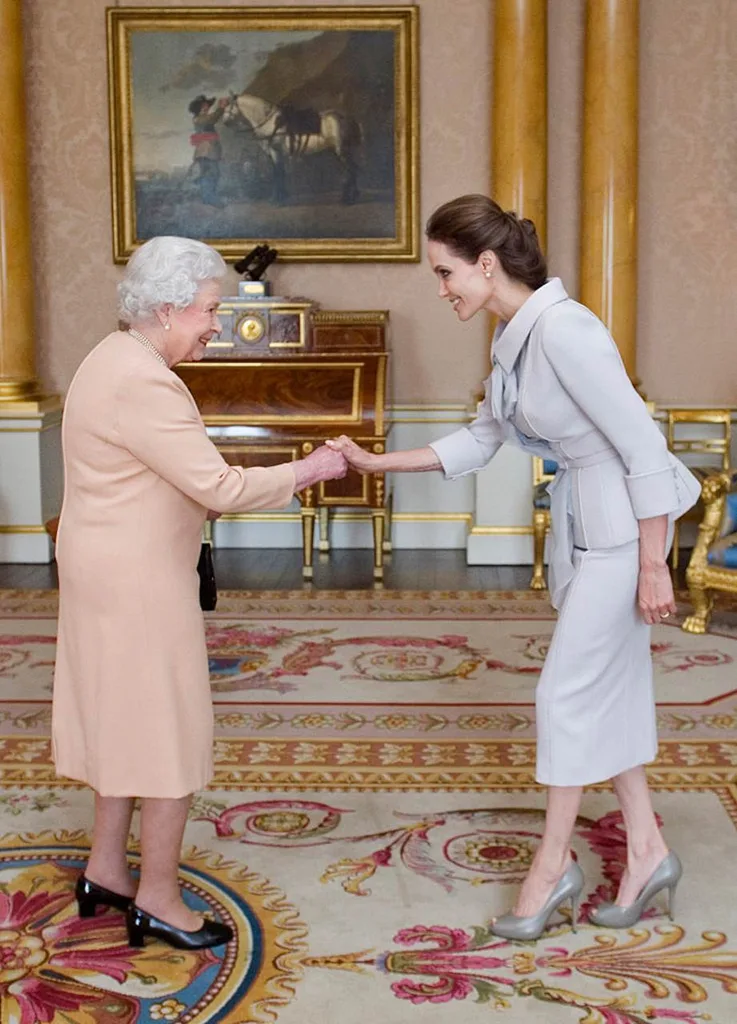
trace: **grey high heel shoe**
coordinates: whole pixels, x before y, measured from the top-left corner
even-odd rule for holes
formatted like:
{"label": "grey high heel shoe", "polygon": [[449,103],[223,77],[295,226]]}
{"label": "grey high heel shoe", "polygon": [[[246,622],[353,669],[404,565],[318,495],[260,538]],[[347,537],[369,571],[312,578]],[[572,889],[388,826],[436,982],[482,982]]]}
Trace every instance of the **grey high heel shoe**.
{"label": "grey high heel shoe", "polygon": [[580,900],[584,885],[584,876],[578,864],[572,861],[556,885],[547,901],[536,915],[522,917],[512,914],[507,914],[497,919],[489,926],[492,933],[501,938],[520,941],[533,941],[540,937],[554,912],[563,904],[570,900],[572,905],[572,929],[575,933]]}
{"label": "grey high heel shoe", "polygon": [[611,928],[626,928],[634,926],[640,918],[647,905],[657,893],[664,889],[669,890],[668,913],[671,921],[674,913],[676,889],[682,875],[682,865],[677,855],[672,850],[661,862],[644,885],[635,901],[628,906],[620,906],[614,903],[605,903],[589,912],[589,920],[595,925]]}

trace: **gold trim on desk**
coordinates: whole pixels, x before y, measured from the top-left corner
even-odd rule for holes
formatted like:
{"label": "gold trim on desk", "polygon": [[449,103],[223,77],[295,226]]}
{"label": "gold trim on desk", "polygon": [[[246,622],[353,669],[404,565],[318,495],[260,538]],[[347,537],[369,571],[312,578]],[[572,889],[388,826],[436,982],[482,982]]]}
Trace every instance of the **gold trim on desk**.
{"label": "gold trim on desk", "polygon": [[319,505],[330,508],[335,507],[356,505],[365,507],[369,505],[369,482],[371,478],[369,474],[362,474],[360,478],[362,485],[362,492],[360,497],[338,496],[334,498],[325,495],[325,482],[319,483]]}
{"label": "gold trim on desk", "polygon": [[381,353],[377,366],[376,390],[375,395],[375,411],[376,433],[383,435],[385,432],[385,399],[386,377],[388,354]]}
{"label": "gold trim on desk", "polygon": [[339,311],[329,310],[314,310],[311,315],[313,323],[325,326],[333,324],[354,324],[384,326],[388,321],[390,312],[383,310]]}
{"label": "gold trim on desk", "polygon": [[281,361],[277,364],[269,361],[258,361],[239,362],[227,360],[179,364],[183,366],[194,366],[208,370],[226,367],[230,367],[250,370],[254,368],[272,368],[276,365],[303,371],[313,368],[353,370],[353,383],[352,408],[349,415],[337,415],[333,413],[324,415],[288,414],[251,414],[239,416],[225,414],[201,415],[206,426],[229,425],[234,426],[243,425],[254,426],[297,422],[305,424],[327,423],[350,424],[360,422],[363,418],[363,408],[361,400],[361,372],[365,365],[361,363],[312,361],[307,359],[299,362]]}

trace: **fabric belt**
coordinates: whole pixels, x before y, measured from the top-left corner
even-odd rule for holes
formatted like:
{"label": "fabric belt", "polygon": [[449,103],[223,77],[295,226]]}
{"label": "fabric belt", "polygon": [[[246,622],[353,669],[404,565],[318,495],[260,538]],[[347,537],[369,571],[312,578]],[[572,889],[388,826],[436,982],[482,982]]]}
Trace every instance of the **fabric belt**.
{"label": "fabric belt", "polygon": [[598,465],[619,458],[618,452],[610,447],[588,455],[575,458],[566,457],[565,464],[561,465],[560,460],[557,473],[547,488],[551,499],[551,525],[549,563],[549,586],[551,601],[556,610],[560,608],[567,588],[574,574],[574,565],[573,561],[574,543],[571,470]]}

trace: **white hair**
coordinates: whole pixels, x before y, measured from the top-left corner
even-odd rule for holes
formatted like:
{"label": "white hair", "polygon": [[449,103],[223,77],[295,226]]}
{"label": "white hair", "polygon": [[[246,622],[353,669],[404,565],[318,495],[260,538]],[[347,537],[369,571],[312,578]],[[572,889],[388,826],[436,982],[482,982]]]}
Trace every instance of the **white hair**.
{"label": "white hair", "polygon": [[192,303],[201,285],[206,281],[224,276],[227,270],[224,260],[213,248],[202,242],[177,236],[160,236],[151,239],[138,248],[129,261],[123,278],[118,286],[119,315],[127,323],[151,318],[156,309],[169,304],[180,311]]}

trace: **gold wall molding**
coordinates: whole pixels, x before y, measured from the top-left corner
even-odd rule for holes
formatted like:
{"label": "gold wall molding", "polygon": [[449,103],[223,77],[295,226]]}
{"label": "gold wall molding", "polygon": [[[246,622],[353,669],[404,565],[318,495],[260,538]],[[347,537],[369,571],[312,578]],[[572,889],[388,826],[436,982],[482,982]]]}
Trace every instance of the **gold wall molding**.
{"label": "gold wall molding", "polygon": [[495,526],[473,526],[471,530],[471,534],[476,536],[521,535],[530,535],[534,532],[532,526],[509,525]]}
{"label": "gold wall molding", "polygon": [[584,76],[584,109],[582,169],[581,254],[580,298],[608,327],[618,346],[630,378],[636,382],[637,250],[638,106],[639,0],[586,0]]}
{"label": "gold wall molding", "polygon": [[[410,513],[393,513],[392,518],[393,522],[465,522],[470,524],[473,518],[471,513]],[[258,513],[235,513],[222,515],[218,521],[227,522],[253,522],[263,523],[286,522],[300,523],[302,518],[299,512],[293,513],[275,513],[271,515]],[[332,522],[351,522],[360,521],[371,522],[372,517],[371,512],[356,511],[331,513],[330,518]]]}
{"label": "gold wall molding", "polygon": [[43,525],[0,525],[0,534],[43,534],[47,532]]}

